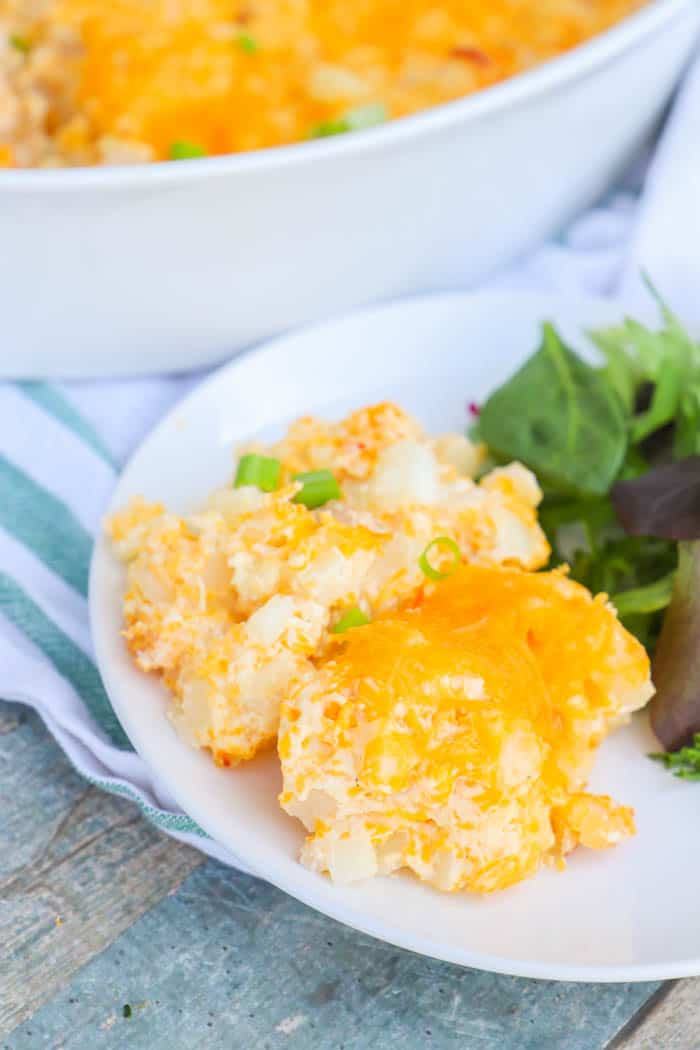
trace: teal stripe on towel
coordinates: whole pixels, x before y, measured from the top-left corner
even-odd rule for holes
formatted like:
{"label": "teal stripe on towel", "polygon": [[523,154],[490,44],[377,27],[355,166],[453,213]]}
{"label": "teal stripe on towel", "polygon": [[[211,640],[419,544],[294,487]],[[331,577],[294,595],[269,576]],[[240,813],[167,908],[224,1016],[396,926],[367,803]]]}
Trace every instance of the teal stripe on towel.
{"label": "teal stripe on towel", "polygon": [[4,573],[0,573],[0,611],[46,655],[56,669],[74,688],[85,704],[96,723],[101,727],[115,745],[129,750],[131,746],[112,708],[95,665],[75,644],[36,604],[11,577]]}
{"label": "teal stripe on towel", "polygon": [[87,777],[91,782],[104,791],[136,802],[144,816],[161,829],[192,834],[205,838],[209,837],[205,831],[194,821],[184,814],[171,814],[153,807],[137,795],[130,786],[107,778]]}
{"label": "teal stripe on towel", "polygon": [[19,390],[47,413],[64,425],[89,446],[113,469],[118,469],[111,454],[93,427],[52,383],[36,381],[22,381],[15,384]]}
{"label": "teal stripe on towel", "polygon": [[11,535],[33,551],[42,562],[82,595],[87,595],[89,566],[92,547],[92,538],[64,503],[17,468],[4,457],[0,456],[0,523]]}

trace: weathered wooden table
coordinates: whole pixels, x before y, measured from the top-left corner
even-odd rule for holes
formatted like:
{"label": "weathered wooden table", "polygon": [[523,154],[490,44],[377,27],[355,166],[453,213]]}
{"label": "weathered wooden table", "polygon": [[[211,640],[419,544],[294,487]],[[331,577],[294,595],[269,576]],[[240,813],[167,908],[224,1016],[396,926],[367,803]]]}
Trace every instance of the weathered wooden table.
{"label": "weathered wooden table", "polygon": [[24,708],[0,704],[0,1044],[3,1050],[26,1050],[46,1047],[69,1050],[220,1050],[259,1050],[282,1047],[292,1050],[453,1050],[693,1050],[700,1047],[700,981],[635,985],[571,985],[511,979],[440,964],[369,939],[321,916],[260,881],[236,873],[163,836],[147,824],[133,805],[90,787],[77,776],[38,719]]}

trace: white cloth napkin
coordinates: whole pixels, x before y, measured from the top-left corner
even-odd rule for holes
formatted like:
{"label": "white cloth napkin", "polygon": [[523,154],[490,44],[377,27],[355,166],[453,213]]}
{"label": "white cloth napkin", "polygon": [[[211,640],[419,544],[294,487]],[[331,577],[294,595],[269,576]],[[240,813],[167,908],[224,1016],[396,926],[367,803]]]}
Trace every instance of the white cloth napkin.
{"label": "white cloth napkin", "polygon": [[[163,377],[146,380],[54,384],[29,382],[0,384],[0,697],[34,707],[79,773],[104,789],[134,799],[147,817],[168,833],[236,867],[245,866],[206,835],[187,817],[130,747],[110,707],[96,671],[89,636],[86,597],[88,564],[92,542],[121,464],[157,418],[202,377]],[[583,292],[622,296],[627,307],[643,298],[639,269],[643,266],[681,317],[700,334],[700,57],[687,77],[651,162],[640,169],[610,198],[577,220],[564,235],[502,274],[495,285],[553,292]]]}

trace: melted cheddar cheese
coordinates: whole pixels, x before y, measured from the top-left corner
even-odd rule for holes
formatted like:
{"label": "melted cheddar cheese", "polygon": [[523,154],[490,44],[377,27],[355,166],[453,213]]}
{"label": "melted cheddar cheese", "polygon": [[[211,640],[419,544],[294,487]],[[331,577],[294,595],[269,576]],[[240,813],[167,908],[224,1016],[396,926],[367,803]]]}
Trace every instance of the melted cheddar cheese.
{"label": "melted cheddar cheese", "polygon": [[393,119],[478,91],[574,47],[641,6],[643,0],[447,0],[148,0],[0,0],[0,87],[4,76],[11,104],[0,112],[0,164],[76,164],[167,159],[174,143],[189,142],[210,155],[252,150],[308,139],[319,127],[363,106],[380,104]]}
{"label": "melted cheddar cheese", "polygon": [[[395,404],[366,407],[335,423],[306,417],[293,423],[283,441],[263,452],[281,459],[282,487],[269,495],[252,487],[224,488],[212,494],[200,511],[183,517],[138,499],[107,522],[115,550],[127,565],[124,605],[125,638],[138,667],[159,676],[172,695],[171,715],[179,730],[196,746],[207,748],[220,765],[232,765],[275,743],[281,699],[333,637],[331,629],[347,609],[359,605],[373,618],[417,594],[425,579],[419,564],[420,554],[435,535],[451,535],[465,559],[483,564],[506,563],[534,569],[547,560],[549,549],[537,522],[535,509],[541,494],[533,476],[518,464],[491,472],[477,485],[469,475],[479,463],[479,450],[458,434],[434,439]],[[300,485],[291,479],[294,472],[331,466],[342,487],[342,499],[312,512],[293,499]]]}
{"label": "melted cheddar cheese", "polygon": [[603,596],[595,597],[559,573],[533,574],[514,569],[470,565],[443,582],[432,585],[403,609],[348,632],[302,680],[283,705],[279,747],[284,778],[283,807],[303,820],[311,832],[303,853],[304,862],[342,881],[406,867],[441,889],[490,892],[530,876],[545,860],[557,860],[578,842],[597,849],[615,844],[633,831],[632,812],[603,796],[589,796],[584,789],[597,748],[610,729],[647,701],[651,693],[648,659],[641,645],[623,629]]}
{"label": "melted cheddar cheese", "polygon": [[[223,766],[234,765],[277,743],[284,783],[281,805],[309,829],[302,861],[342,882],[406,868],[441,889],[490,892],[529,876],[544,862],[558,863],[578,843],[596,849],[615,844],[633,832],[632,810],[586,791],[587,777],[602,739],[651,695],[648,659],[642,647],[624,630],[604,595],[595,597],[560,573],[539,573],[550,553],[535,512],[542,495],[533,474],[516,462],[474,479],[484,452],[459,433],[432,437],[397,404],[383,403],[358,409],[337,422],[302,416],[275,445],[251,444],[240,452],[257,452],[279,460],[279,489],[268,493],[247,485],[217,489],[197,511],[182,515],[138,498],[108,520],[107,531],[126,568],[123,633],[136,666],[160,679],[170,693],[170,716],[179,733]],[[314,510],[297,501],[299,471],[332,470],[341,496]],[[333,627],[357,606],[370,623],[336,634]],[[421,566],[422,553],[431,547],[429,567],[454,575],[432,583]]]}

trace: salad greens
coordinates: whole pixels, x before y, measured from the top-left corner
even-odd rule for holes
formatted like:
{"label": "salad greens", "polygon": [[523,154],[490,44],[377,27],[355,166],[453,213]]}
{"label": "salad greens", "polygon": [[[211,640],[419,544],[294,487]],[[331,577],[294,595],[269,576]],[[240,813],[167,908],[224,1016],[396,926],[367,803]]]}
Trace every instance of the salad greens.
{"label": "salad greens", "polygon": [[[551,566],[568,562],[572,577],[594,592],[607,592],[624,624],[646,646],[653,660],[653,676],[657,691],[652,707],[652,726],[666,748],[689,744],[700,729],[700,348],[649,284],[661,310],[662,327],[655,331],[630,318],[614,327],[588,333],[602,358],[591,364],[569,348],[551,324],[544,325],[541,347],[484,404],[472,431],[496,461],[519,460],[536,472],[544,491],[540,520],[552,548]],[[687,766],[687,756],[674,769]]]}
{"label": "salad greens", "polygon": [[505,458],[518,458],[527,463],[551,489],[586,496],[604,495],[618,475],[627,450],[627,414],[617,391],[607,380],[604,373],[591,367],[567,347],[551,324],[544,325],[542,346],[516,374],[491,396],[481,410],[479,425],[491,451]]}
{"label": "salad greens", "polygon": [[621,481],[612,488],[612,499],[618,518],[629,535],[658,536],[676,540],[691,540],[697,538],[700,519],[700,455],[694,455],[689,457],[657,467],[633,480]]}
{"label": "salad greens", "polygon": [[700,725],[700,600],[700,541],[679,543],[679,565],[674,586],[673,596],[664,619],[654,658],[653,676],[657,691],[651,703],[651,724],[657,736],[667,749],[671,750],[689,742],[689,737],[696,733]]}
{"label": "salad greens", "polygon": [[695,733],[692,745],[685,746],[673,753],[653,753],[649,757],[660,762],[676,776],[683,779],[695,781],[700,781],[700,733]]}

